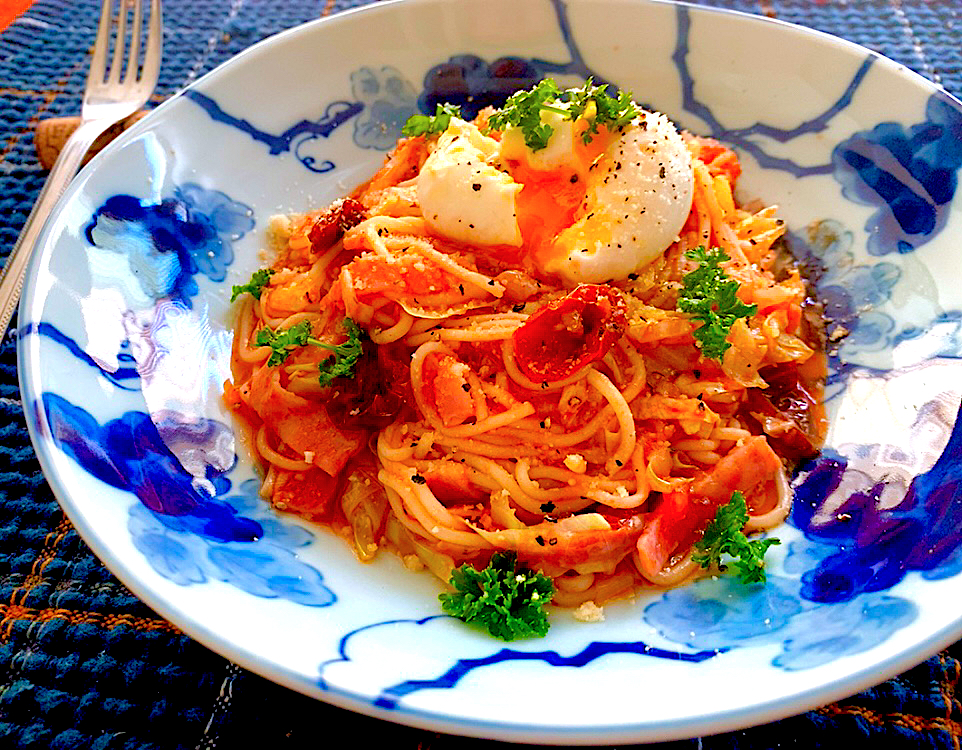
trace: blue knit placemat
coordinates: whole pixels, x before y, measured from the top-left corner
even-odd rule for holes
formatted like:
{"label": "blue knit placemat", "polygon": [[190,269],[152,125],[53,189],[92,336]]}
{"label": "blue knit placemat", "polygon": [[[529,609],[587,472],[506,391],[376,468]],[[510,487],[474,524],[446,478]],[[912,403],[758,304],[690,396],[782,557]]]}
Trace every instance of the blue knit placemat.
{"label": "blue knit placemat", "polygon": [[[97,560],[69,524],[42,477],[26,431],[17,380],[14,343],[10,336],[0,344],[0,747],[48,749],[300,748],[344,741],[413,750],[489,748],[500,743],[446,736],[377,721],[306,698],[232,664],[179,632],[134,597]],[[0,259],[7,256],[46,176],[35,156],[32,130],[42,118],[77,113],[100,4],[99,0],[40,0],[0,36]],[[781,747],[832,748],[868,741],[885,747],[960,749],[962,709],[957,697],[962,647],[957,644],[902,675],[847,700],[760,728],[656,746],[713,750]],[[805,25],[857,42],[895,60],[962,96],[962,3],[957,0],[703,0],[702,4],[735,9]],[[290,26],[370,2],[363,0],[165,0],[165,59],[154,102],[159,102],[252,43]]]}

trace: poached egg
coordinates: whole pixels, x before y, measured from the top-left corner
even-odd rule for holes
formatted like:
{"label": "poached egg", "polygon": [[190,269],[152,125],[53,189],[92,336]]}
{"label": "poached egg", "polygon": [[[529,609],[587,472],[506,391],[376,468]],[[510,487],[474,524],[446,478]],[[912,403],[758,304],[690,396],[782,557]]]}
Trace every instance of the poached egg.
{"label": "poached egg", "polygon": [[[471,244],[526,246],[533,265],[542,272],[559,277],[569,286],[623,280],[661,255],[676,240],[689,215],[694,192],[693,160],[682,136],[664,114],[642,110],[630,124],[613,132],[601,127],[586,146],[581,135],[590,124],[583,119],[572,121],[552,109],[541,112],[542,121],[553,129],[545,148],[533,150],[526,144],[520,127],[508,126],[499,140],[482,134],[475,125],[453,117],[419,174],[417,190],[424,217],[433,230],[444,236]],[[538,236],[527,229],[534,225],[542,230]]]}

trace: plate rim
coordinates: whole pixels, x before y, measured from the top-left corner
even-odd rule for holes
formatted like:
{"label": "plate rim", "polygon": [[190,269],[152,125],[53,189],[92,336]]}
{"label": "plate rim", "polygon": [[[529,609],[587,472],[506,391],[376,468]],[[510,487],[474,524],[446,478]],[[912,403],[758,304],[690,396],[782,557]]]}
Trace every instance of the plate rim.
{"label": "plate rim", "polygon": [[[930,636],[876,664],[862,668],[828,690],[824,685],[795,693],[790,696],[712,715],[672,720],[661,724],[618,724],[556,729],[547,724],[518,724],[453,717],[444,713],[410,708],[402,704],[388,711],[373,704],[370,698],[342,689],[326,690],[266,660],[254,652],[227,641],[153,588],[125,564],[75,507],[56,467],[59,449],[49,441],[46,409],[38,408],[34,386],[42,377],[34,356],[28,353],[31,338],[23,327],[24,313],[35,293],[40,266],[54,252],[50,237],[58,215],[81,191],[89,176],[126,144],[163,119],[168,109],[188,91],[207,86],[225,71],[298,35],[315,33],[317,29],[353,22],[358,15],[395,12],[400,7],[451,5],[451,0],[389,0],[354,7],[292,26],[255,43],[211,69],[165,100],[91,159],[59,199],[37,242],[37,249],[29,265],[18,312],[17,369],[23,412],[31,442],[45,479],[65,515],[84,542],[111,573],[140,600],[188,637],[229,661],[278,684],[327,703],[377,719],[447,733],[525,743],[557,742],[568,745],[594,745],[615,742],[657,742],[718,734],[759,725],[799,714],[885,682],[962,638],[962,615]],[[733,16],[751,23],[771,24],[853,53],[867,55],[931,93],[939,92],[962,111],[962,99],[907,66],[855,42],[810,27],[739,10],[701,5],[683,0],[604,0],[605,4],[683,7],[694,13]],[[474,7],[470,0],[456,0],[458,5]],[[596,0],[579,0],[576,5],[592,5]]]}

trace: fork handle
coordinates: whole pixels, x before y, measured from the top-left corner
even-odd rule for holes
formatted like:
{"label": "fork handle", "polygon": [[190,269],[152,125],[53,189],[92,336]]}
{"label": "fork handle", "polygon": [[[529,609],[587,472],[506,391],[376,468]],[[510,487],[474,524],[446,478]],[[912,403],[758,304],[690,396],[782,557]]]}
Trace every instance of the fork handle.
{"label": "fork handle", "polygon": [[54,164],[42,189],[0,274],[0,341],[2,341],[18,303],[24,282],[26,270],[40,234],[53,208],[79,169],[84,156],[98,136],[111,124],[110,120],[85,120],[67,141]]}

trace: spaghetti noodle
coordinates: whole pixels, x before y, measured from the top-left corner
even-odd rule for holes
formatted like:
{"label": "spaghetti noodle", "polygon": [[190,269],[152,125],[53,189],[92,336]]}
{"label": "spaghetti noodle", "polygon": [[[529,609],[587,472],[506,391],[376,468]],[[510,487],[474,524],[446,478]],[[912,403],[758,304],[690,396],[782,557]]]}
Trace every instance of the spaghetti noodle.
{"label": "spaghetti noodle", "polygon": [[[446,582],[453,568],[466,562],[482,567],[496,550],[513,550],[521,561],[554,579],[556,605],[596,604],[644,585],[673,586],[696,572],[689,553],[707,523],[737,489],[747,498],[751,518],[745,531],[767,530],[784,520],[792,501],[785,473],[797,459],[816,452],[825,430],[819,399],[824,363],[817,316],[798,270],[780,263],[777,241],[784,230],[773,206],[750,209],[733,198],[740,169],[736,155],[712,139],[681,135],[691,187],[678,232],[654,258],[609,281],[580,283],[558,252],[559,237],[580,221],[578,242],[589,248],[587,216],[594,172],[622,154],[625,129],[597,128],[596,143],[574,142],[578,160],[546,167],[528,154],[508,158],[499,149],[507,133],[483,134],[484,112],[476,124],[452,121],[499,175],[488,175],[510,193],[520,241],[471,242],[472,233],[443,230],[418,193],[451,132],[402,139],[374,178],[325,210],[272,221],[270,277],[259,295],[245,295],[238,306],[228,404],[250,429],[252,447],[264,469],[263,493],[279,508],[327,525],[351,541],[363,561],[390,547],[412,568],[428,568]],[[699,246],[723,249],[725,274],[738,282],[738,298],[754,311],[732,324],[721,360],[704,357],[693,334],[699,323],[676,308],[684,277],[697,266],[686,253]],[[272,348],[258,344],[259,330],[284,331],[307,320],[312,338],[330,347],[345,341],[344,318],[354,321],[366,335],[353,375],[321,385],[316,374],[333,356],[324,346],[293,347],[280,365],[268,365]],[[469,177],[468,195],[482,191]]]}

